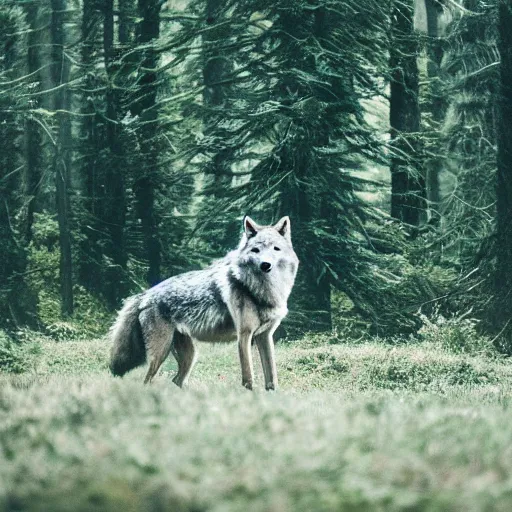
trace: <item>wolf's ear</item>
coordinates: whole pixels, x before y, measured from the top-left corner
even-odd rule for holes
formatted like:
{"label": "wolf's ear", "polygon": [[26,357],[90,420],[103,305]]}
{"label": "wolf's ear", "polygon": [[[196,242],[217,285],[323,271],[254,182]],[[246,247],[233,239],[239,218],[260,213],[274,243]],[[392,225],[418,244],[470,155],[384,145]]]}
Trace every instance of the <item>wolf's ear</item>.
{"label": "wolf's ear", "polygon": [[282,218],[275,224],[274,228],[278,231],[279,235],[280,234],[289,241],[291,241],[291,236],[290,217],[286,216]]}
{"label": "wolf's ear", "polygon": [[246,215],[243,220],[243,225],[244,231],[248,239],[254,236],[255,236],[260,228],[261,227],[254,222],[250,217]]}

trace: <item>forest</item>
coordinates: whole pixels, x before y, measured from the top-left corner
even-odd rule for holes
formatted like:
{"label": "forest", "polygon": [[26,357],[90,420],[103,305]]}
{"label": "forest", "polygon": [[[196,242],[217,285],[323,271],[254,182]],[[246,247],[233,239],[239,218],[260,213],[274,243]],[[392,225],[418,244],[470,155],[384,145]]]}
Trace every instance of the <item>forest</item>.
{"label": "forest", "polygon": [[268,224],[287,214],[293,220],[293,243],[302,265],[281,336],[336,330],[352,337],[367,331],[383,337],[415,334],[423,317],[470,318],[506,353],[512,349],[511,255],[512,161],[508,131],[511,108],[512,38],[508,2],[437,0],[254,1],[70,0],[6,0],[1,3],[0,132],[0,230],[2,234],[0,277],[0,325],[11,336],[26,328],[68,338],[105,332],[112,314],[127,296],[183,271],[200,268],[236,246],[244,213]]}
{"label": "forest", "polygon": [[[0,0],[0,511],[175,512],[512,511],[512,125],[512,0]],[[255,331],[255,347],[225,343],[198,343],[199,355],[191,380],[172,356],[153,368],[154,381],[144,386],[144,367],[119,378],[108,370],[114,334],[106,335],[125,299],[180,273],[204,268],[239,245],[245,214],[263,226],[289,215],[294,250],[301,261],[285,319],[275,334],[276,346]],[[129,301],[142,334],[140,302]],[[241,383],[250,368],[250,387]],[[189,365],[196,361],[193,341]]]}

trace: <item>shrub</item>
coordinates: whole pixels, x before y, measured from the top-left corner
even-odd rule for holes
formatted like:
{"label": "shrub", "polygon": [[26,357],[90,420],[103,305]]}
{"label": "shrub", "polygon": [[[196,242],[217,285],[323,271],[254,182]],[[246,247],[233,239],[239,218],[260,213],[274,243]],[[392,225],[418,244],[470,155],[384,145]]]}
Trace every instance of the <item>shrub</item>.
{"label": "shrub", "polygon": [[484,353],[488,355],[495,355],[496,351],[490,339],[480,334],[477,329],[478,324],[478,320],[463,315],[455,316],[448,319],[436,312],[430,319],[426,315],[420,314],[419,316],[423,324],[418,333],[420,340],[438,346],[443,349],[455,353],[466,353],[471,354]]}
{"label": "shrub", "polygon": [[8,373],[14,373],[18,374],[27,371],[29,366],[20,344],[16,342],[4,331],[0,330],[0,371]]}
{"label": "shrub", "polygon": [[38,315],[45,333],[58,340],[73,340],[99,337],[105,334],[112,320],[112,315],[102,300],[94,296],[82,286],[78,285],[73,286],[75,309],[73,317],[65,320],[61,319],[61,300],[59,290],[59,265],[58,224],[54,217],[46,213],[36,213],[33,229],[34,237],[29,249],[28,284],[38,295]]}

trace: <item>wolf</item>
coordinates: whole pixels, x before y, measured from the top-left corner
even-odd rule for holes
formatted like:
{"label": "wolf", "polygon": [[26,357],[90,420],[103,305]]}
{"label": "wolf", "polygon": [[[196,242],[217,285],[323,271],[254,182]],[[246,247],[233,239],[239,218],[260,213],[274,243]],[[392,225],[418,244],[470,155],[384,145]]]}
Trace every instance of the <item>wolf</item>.
{"label": "wolf", "polygon": [[126,300],[110,332],[112,342],[110,368],[114,375],[119,376],[149,360],[149,366],[144,382],[150,382],[171,351],[178,362],[178,371],[172,382],[181,387],[186,386],[196,359],[196,342],[238,341],[243,387],[253,389],[253,368],[251,347],[254,340],[259,351],[267,390],[277,390],[278,382],[274,353],[273,334],[287,313],[287,301],[293,287],[299,263],[292,246],[290,219],[286,215],[274,225],[262,226],[246,215],[243,220],[243,232],[238,248],[203,270],[189,272],[172,277],[145,291]]}

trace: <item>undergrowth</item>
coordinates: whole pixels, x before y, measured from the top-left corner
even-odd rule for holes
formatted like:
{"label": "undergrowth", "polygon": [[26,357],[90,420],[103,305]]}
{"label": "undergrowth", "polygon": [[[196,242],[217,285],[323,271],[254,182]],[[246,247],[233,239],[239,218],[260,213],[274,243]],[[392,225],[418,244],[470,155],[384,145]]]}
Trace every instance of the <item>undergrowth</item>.
{"label": "undergrowth", "polygon": [[26,356],[21,346],[6,333],[0,329],[0,371],[7,373],[21,373],[25,372],[29,369]]}
{"label": "undergrowth", "polygon": [[101,299],[88,292],[84,287],[77,284],[73,285],[74,313],[70,318],[62,319],[59,271],[59,262],[60,256],[58,242],[58,227],[56,219],[47,213],[35,213],[35,219],[33,227],[33,237],[28,252],[27,283],[37,297],[37,314],[41,327],[41,331],[45,334],[59,340],[72,340],[96,338],[105,334],[113,320],[113,315]]}

